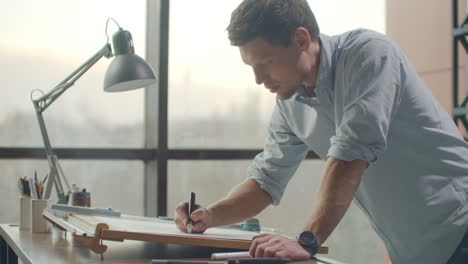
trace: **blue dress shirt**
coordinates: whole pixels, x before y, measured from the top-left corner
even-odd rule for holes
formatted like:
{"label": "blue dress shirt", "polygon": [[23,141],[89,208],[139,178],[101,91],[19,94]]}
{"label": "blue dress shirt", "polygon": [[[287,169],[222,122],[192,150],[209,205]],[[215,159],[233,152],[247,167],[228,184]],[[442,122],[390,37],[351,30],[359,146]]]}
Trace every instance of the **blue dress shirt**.
{"label": "blue dress shirt", "polygon": [[348,161],[357,159],[368,161],[369,166],[364,173],[354,200],[368,217],[372,226],[384,242],[393,264],[408,263],[441,264],[448,260],[468,228],[468,143],[463,139],[449,114],[443,109],[419,77],[411,64],[399,48],[384,35],[368,30],[359,29],[332,37],[320,34],[321,51],[317,85],[313,89],[302,87],[288,100],[277,100],[273,111],[263,152],[256,156],[248,170],[248,177],[254,180],[271,195],[274,205],[278,204],[290,179],[310,149],[324,160],[329,156]]}

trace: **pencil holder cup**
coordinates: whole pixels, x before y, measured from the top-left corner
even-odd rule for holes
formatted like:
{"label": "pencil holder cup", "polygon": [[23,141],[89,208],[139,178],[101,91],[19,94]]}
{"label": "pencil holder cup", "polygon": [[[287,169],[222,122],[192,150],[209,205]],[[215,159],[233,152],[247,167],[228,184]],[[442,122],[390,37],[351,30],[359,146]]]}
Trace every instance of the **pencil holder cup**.
{"label": "pencil holder cup", "polygon": [[23,196],[19,198],[19,229],[27,230],[30,229],[30,212],[31,198],[27,196]]}
{"label": "pencil holder cup", "polygon": [[50,232],[50,225],[47,220],[43,217],[43,211],[48,207],[50,200],[40,199],[31,199],[31,232],[36,233],[45,233]]}

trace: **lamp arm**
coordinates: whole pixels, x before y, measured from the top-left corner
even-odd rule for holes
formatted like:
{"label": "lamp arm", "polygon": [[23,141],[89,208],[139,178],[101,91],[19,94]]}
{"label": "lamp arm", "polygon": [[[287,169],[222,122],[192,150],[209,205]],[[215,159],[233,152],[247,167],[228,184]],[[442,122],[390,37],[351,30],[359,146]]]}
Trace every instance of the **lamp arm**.
{"label": "lamp arm", "polygon": [[[67,180],[59,164],[58,159],[54,153],[50,141],[42,113],[63,93],[69,88],[86,72],[98,61],[103,57],[112,57],[112,52],[110,44],[106,42],[106,45],[68,76],[48,93],[37,99],[31,99],[33,103],[35,111],[42,137],[48,162],[49,163],[50,171],[44,194],[44,199],[49,199],[53,185],[55,185],[58,197],[58,203],[67,204],[69,197],[71,191]],[[61,182],[61,178],[64,179],[68,189],[66,195]]]}
{"label": "lamp arm", "polygon": [[108,58],[112,57],[112,52],[110,44],[106,43],[101,49],[85,62],[74,71],[49,92],[39,98],[34,100],[38,102],[39,108],[41,112],[45,111],[56,99],[70,87],[73,86],[76,81],[85,73],[98,61],[103,57],[107,57]]}

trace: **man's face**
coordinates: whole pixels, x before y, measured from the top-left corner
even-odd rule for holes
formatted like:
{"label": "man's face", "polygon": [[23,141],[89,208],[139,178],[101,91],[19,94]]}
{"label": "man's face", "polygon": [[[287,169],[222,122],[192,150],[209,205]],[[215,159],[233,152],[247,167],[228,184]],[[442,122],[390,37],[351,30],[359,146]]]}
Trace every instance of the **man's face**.
{"label": "man's face", "polygon": [[298,47],[294,43],[287,47],[272,44],[261,38],[257,38],[244,45],[239,47],[241,56],[244,62],[248,65],[252,67],[257,84],[263,84],[271,93],[276,93],[279,99],[285,100],[291,97],[302,83],[304,73],[301,72],[300,62],[301,52]]}

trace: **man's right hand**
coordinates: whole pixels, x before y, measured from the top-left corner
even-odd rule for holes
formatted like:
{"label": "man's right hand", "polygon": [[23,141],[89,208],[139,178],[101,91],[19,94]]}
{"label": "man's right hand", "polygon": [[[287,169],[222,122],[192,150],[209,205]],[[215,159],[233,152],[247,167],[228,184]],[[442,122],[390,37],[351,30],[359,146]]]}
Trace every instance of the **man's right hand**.
{"label": "man's right hand", "polygon": [[[253,180],[248,179],[232,189],[230,193],[224,198],[211,205],[206,209],[196,205],[196,210],[191,214],[192,224],[192,233],[202,233],[208,228],[219,226],[226,226],[243,221],[256,215],[272,203],[271,196],[265,191]],[[174,217],[177,228],[183,232],[187,232],[188,217],[187,213],[188,209],[188,202],[180,202],[176,208]]]}
{"label": "man's right hand", "polygon": [[[210,212],[206,209],[196,204],[196,210],[191,214],[192,224],[192,233],[203,233],[209,226],[209,220],[211,216]],[[179,230],[183,232],[188,233],[187,225],[188,223],[188,202],[180,202],[176,208],[175,213],[174,219],[175,219],[176,226]]]}

